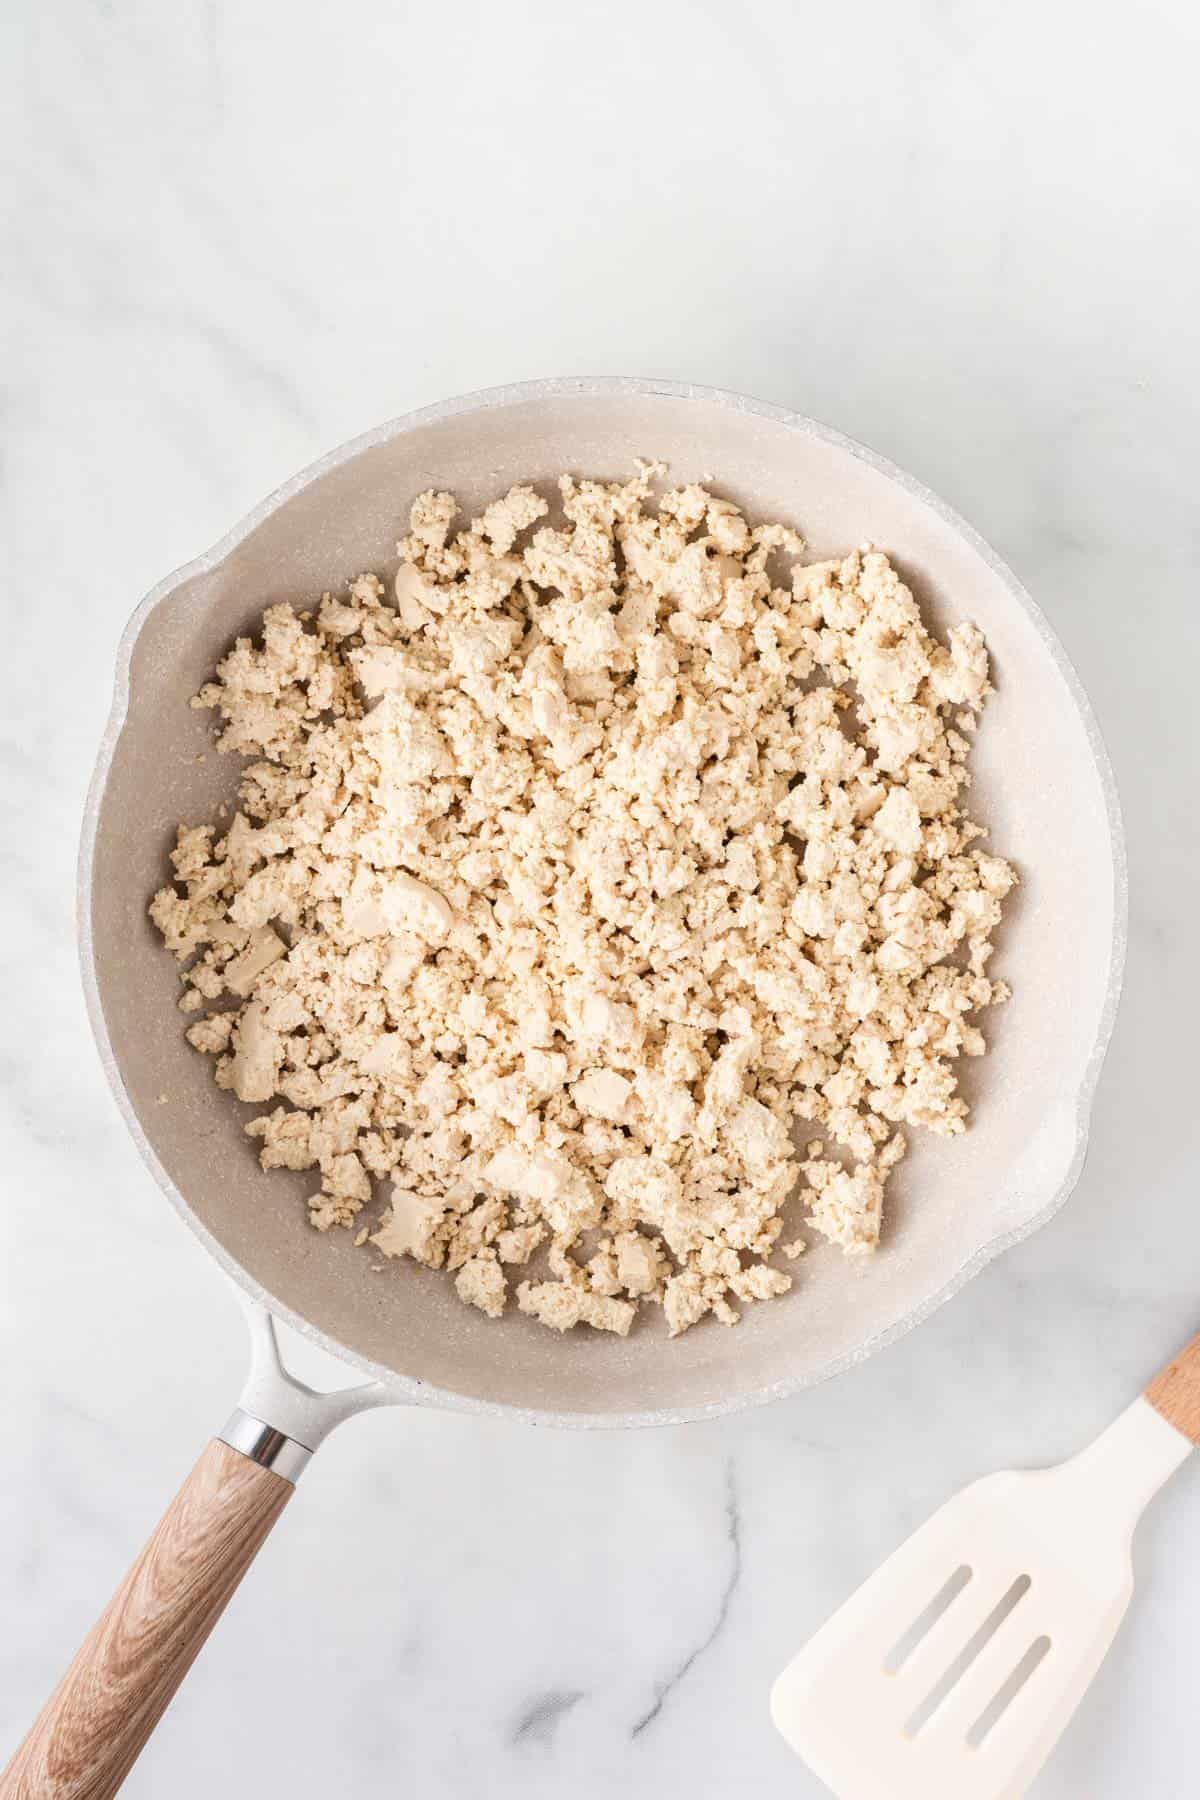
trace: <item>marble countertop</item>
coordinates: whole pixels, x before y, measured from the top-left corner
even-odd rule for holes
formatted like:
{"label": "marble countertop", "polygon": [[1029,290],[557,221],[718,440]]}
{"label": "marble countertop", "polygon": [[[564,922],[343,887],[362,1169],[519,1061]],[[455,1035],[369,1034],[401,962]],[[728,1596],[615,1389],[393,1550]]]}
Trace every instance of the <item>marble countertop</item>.
{"label": "marble countertop", "polygon": [[[1029,3],[659,6],[285,4],[20,1],[5,17],[5,462],[0,487],[9,696],[0,722],[6,969],[0,1096],[4,1165],[0,1321],[6,1421],[0,1472],[0,1752],[16,1741],[205,1436],[224,1419],[241,1382],[242,1324],[225,1284],[165,1208],[116,1117],[91,1042],[76,973],[72,911],[77,825],[120,629],[139,595],[317,453],[378,420],[448,394],[538,374],[639,372],[742,389],[828,420],[911,469],[975,523],[1024,578],[1062,637],[1093,699],[1115,763],[1128,823],[1133,909],[1126,991],[1099,1093],[1089,1166],[1067,1209],[916,1332],[853,1374],[767,1411],[668,1433],[560,1435],[435,1414],[377,1413],[334,1436],[127,1786],[130,1796],[199,1800],[215,1791],[385,1797],[820,1794],[765,1718],[768,1681],[808,1632],[937,1501],[979,1472],[1058,1459],[1106,1422],[1200,1319],[1196,1066],[1196,470],[1200,324],[1194,14],[1164,0],[1132,15]],[[1174,1799],[1192,1786],[1195,1618],[1200,1614],[1200,1470],[1189,1467],[1156,1504],[1137,1544],[1138,1592],[1121,1638],[1035,1793],[1042,1800]]]}

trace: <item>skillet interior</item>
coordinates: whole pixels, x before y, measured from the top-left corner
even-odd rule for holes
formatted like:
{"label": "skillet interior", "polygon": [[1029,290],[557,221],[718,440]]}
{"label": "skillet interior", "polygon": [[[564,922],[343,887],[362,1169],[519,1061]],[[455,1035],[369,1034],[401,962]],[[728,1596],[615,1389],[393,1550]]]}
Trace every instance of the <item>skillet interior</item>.
{"label": "skillet interior", "polygon": [[[763,1399],[822,1378],[918,1320],[1000,1246],[1046,1219],[1072,1186],[1082,1155],[1088,1103],[1119,985],[1124,902],[1119,826],[1108,767],[1077,683],[1048,629],[995,558],[933,499],[858,448],[806,421],[728,396],[643,382],[548,382],[486,394],[395,422],[330,457],[266,502],[227,542],[149,596],[127,638],[128,710],[121,692],[97,770],[85,831],[81,899],[85,975],[102,1052],[128,1121],[163,1189],[236,1279],[337,1352],[383,1373],[415,1399],[536,1411],[567,1423],[624,1423],[694,1416]],[[403,1263],[375,1272],[342,1232],[318,1237],[303,1217],[311,1177],[261,1172],[235,1117],[254,1113],[214,1087],[210,1065],[184,1043],[175,970],[146,918],[146,899],[162,881],[177,821],[205,821],[236,784],[236,760],[212,755],[210,717],[187,706],[225,648],[275,600],[306,601],[366,568],[390,569],[412,495],[429,486],[449,487],[470,510],[519,480],[551,481],[562,469],[612,478],[628,472],[636,455],[665,458],[675,479],[707,477],[756,516],[785,519],[803,530],[815,557],[844,551],[869,538],[890,550],[937,627],[970,617],[986,634],[996,684],[973,755],[975,808],[1022,874],[992,968],[1013,981],[1014,1001],[984,1020],[992,1053],[963,1071],[974,1123],[957,1141],[910,1137],[910,1155],[893,1180],[886,1240],[876,1258],[852,1260],[819,1246],[796,1267],[796,1288],[784,1299],[748,1310],[733,1332],[709,1321],[668,1346],[660,1322],[641,1321],[627,1341],[581,1331],[562,1339],[514,1312],[496,1325],[461,1305],[446,1277]]]}

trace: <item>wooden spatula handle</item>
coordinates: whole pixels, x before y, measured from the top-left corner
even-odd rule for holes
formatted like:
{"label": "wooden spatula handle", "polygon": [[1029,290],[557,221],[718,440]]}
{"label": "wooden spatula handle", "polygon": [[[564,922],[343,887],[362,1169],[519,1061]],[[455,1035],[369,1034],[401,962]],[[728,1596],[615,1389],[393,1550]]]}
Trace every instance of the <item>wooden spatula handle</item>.
{"label": "wooden spatula handle", "polygon": [[117,1791],[293,1491],[293,1484],[216,1439],[203,1453],[0,1779],[0,1800],[109,1800]]}
{"label": "wooden spatula handle", "polygon": [[1156,1375],[1145,1391],[1145,1397],[1165,1419],[1195,1444],[1200,1445],[1200,1334],[1196,1335],[1175,1359]]}

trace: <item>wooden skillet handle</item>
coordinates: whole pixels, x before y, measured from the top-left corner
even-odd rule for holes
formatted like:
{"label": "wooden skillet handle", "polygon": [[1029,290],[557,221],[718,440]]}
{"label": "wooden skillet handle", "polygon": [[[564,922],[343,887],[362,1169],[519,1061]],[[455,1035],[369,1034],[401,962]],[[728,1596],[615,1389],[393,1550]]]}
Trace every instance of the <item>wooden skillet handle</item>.
{"label": "wooden skillet handle", "polygon": [[1158,1373],[1145,1390],[1145,1397],[1163,1417],[1194,1444],[1200,1445],[1200,1334],[1196,1335],[1175,1359]]}
{"label": "wooden skillet handle", "polygon": [[0,1800],[109,1800],[117,1791],[293,1491],[293,1483],[215,1438],[209,1443],[1,1777]]}

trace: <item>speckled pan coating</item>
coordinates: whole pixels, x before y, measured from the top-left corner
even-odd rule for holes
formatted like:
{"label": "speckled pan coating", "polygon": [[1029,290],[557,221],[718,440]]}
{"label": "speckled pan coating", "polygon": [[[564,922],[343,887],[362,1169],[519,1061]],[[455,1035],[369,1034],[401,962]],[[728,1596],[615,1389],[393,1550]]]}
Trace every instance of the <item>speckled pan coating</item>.
{"label": "speckled pan coating", "polygon": [[[404,1400],[561,1425],[658,1425],[706,1417],[787,1395],[857,1363],[927,1317],[1002,1250],[1046,1222],[1072,1192],[1084,1161],[1091,1102],[1117,1005],[1124,957],[1127,887],[1118,800],[1107,756],[1077,676],[1037,606],[977,535],[922,486],[853,441],[793,412],[712,389],[638,379],[566,379],[523,384],[459,398],[388,423],[330,454],[280,488],[209,553],[160,582],[138,606],[120,644],[112,713],[100,747],[84,820],[77,896],[83,981],[101,1057],[126,1123],[163,1193],[232,1279],[276,1314]],[[304,600],[368,567],[387,567],[412,495],[430,485],[451,487],[470,510],[517,479],[550,480],[562,469],[613,478],[640,455],[666,457],[678,479],[708,476],[755,515],[795,522],[817,556],[846,550],[869,536],[891,552],[938,627],[969,616],[987,636],[997,684],[974,755],[976,810],[1023,872],[992,967],[1015,986],[1014,1002],[984,1022],[993,1051],[963,1071],[975,1114],[971,1130],[951,1143],[918,1136],[897,1178],[884,1246],[874,1258],[851,1261],[822,1246],[800,1262],[792,1295],[750,1310],[732,1332],[710,1322],[668,1345],[659,1321],[647,1321],[625,1342],[580,1332],[562,1339],[516,1314],[495,1325],[460,1305],[446,1276],[401,1263],[376,1272],[342,1233],[319,1238],[303,1217],[309,1177],[260,1172],[230,1096],[214,1088],[210,1065],[184,1044],[174,968],[144,916],[178,820],[205,820],[236,783],[236,761],[211,755],[210,720],[186,705],[229,642],[275,600]]]}

